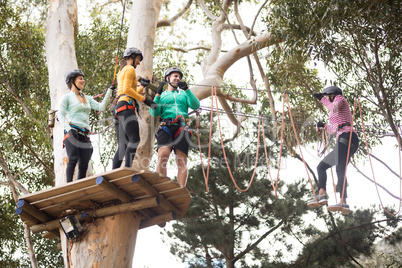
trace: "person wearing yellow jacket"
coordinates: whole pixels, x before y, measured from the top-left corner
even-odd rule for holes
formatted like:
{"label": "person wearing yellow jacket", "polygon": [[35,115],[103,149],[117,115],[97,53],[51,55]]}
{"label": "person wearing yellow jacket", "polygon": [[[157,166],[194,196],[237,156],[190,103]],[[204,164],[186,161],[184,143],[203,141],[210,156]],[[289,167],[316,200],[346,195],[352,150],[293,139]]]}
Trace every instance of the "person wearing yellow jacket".
{"label": "person wearing yellow jacket", "polygon": [[150,81],[147,79],[142,79],[140,85],[138,85],[135,69],[140,63],[143,58],[142,52],[138,49],[131,46],[124,51],[123,58],[120,62],[120,69],[117,78],[118,89],[117,94],[112,111],[114,116],[115,127],[118,147],[113,159],[113,169],[120,167],[124,157],[125,159],[125,167],[131,167],[133,159],[134,159],[137,147],[140,141],[139,130],[139,126],[137,118],[138,106],[138,102],[142,102],[149,106],[156,103],[140,94]]}
{"label": "person wearing yellow jacket", "polygon": [[[158,107],[150,107],[150,113],[152,117],[160,116],[161,123],[156,135],[157,137],[158,160],[157,167],[157,172],[167,176],[167,171],[166,167],[172,149],[175,152],[178,169],[177,179],[180,186],[184,187],[187,182],[188,173],[187,166],[187,157],[192,135],[189,129],[188,124],[189,119],[188,110],[190,108],[195,110],[199,108],[200,102],[198,98],[189,90],[186,82],[180,80],[184,77],[182,71],[176,67],[171,67],[164,73],[165,82],[161,82],[159,86],[154,100]],[[168,87],[166,91],[163,91],[163,87],[168,82]]]}

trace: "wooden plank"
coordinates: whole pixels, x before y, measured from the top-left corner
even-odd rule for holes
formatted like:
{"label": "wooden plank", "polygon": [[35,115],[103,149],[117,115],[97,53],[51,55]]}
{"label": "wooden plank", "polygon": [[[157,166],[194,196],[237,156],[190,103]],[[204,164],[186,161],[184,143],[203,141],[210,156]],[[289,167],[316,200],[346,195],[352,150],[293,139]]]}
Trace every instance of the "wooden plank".
{"label": "wooden plank", "polygon": [[163,214],[148,220],[143,220],[140,225],[139,229],[145,228],[158,224],[165,223],[174,219],[176,219],[176,214],[173,212],[168,212],[170,213]]}
{"label": "wooden plank", "polygon": [[[92,218],[96,218],[110,216],[131,211],[157,206],[160,204],[158,197],[151,197],[143,200],[135,201],[131,203],[127,203],[116,206],[107,207],[96,210],[89,211],[85,213],[80,213],[74,214],[80,222],[84,221],[86,217]],[[59,219],[40,224],[35,225],[31,227],[32,232],[35,233],[52,230],[60,227],[59,223]],[[82,218],[83,215],[85,218]]]}
{"label": "wooden plank", "polygon": [[142,179],[140,175],[137,174],[132,177],[133,184],[134,183],[138,184],[141,189],[149,195],[152,196],[159,196],[161,203],[161,207],[165,209],[168,212],[173,211],[177,214],[181,214],[181,212],[171,203],[167,200],[166,200],[164,196],[160,195],[155,189],[144,180]]}
{"label": "wooden plank", "polygon": [[25,200],[24,199],[20,199],[17,203],[18,208],[21,208],[24,212],[28,213],[32,216],[39,220],[41,222],[46,222],[52,220],[53,218],[30,204]]}
{"label": "wooden plank", "polygon": [[[35,201],[44,199],[69,192],[75,191],[89,187],[94,185],[94,182],[99,175],[95,175],[89,177],[68,183],[58,186],[47,189],[42,191],[21,196],[20,200],[21,199],[27,200],[31,205]],[[124,168],[115,169],[111,171],[101,174],[111,180],[118,179],[127,176],[131,177],[132,174],[137,172],[139,172],[132,168],[122,167]]]}
{"label": "wooden plank", "polygon": [[96,180],[96,184],[104,189],[108,192],[115,196],[115,197],[123,202],[129,202],[134,198],[128,194],[124,191],[120,189],[112,183],[106,180],[103,176],[99,176]]}

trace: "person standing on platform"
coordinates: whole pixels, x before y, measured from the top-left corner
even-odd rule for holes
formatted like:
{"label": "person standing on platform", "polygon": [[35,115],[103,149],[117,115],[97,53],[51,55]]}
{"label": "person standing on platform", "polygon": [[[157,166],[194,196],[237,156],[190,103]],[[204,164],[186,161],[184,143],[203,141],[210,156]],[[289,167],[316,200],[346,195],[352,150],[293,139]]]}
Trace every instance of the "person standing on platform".
{"label": "person standing on platform", "polygon": [[89,162],[93,152],[93,148],[89,136],[89,117],[91,110],[104,111],[111,98],[112,92],[114,90],[114,86],[109,87],[103,101],[100,103],[94,100],[91,96],[85,95],[82,92],[85,84],[84,73],[78,69],[73,69],[65,73],[65,81],[71,92],[63,96],[59,105],[58,114],[58,119],[64,127],[65,136],[63,141],[67,152],[68,160],[66,171],[67,182],[72,182],[75,168],[78,162],[78,180],[86,177]]}
{"label": "person standing on platform", "polygon": [[[336,142],[334,150],[329,153],[319,164],[317,167],[319,182],[319,192],[316,199],[311,200],[306,204],[310,207],[316,207],[328,204],[328,196],[326,192],[326,185],[327,177],[326,170],[336,165],[336,171],[338,179],[338,190],[340,193],[340,203],[328,206],[328,211],[333,212],[340,211],[344,214],[348,214],[350,210],[349,206],[346,202],[347,194],[347,184],[345,175],[346,169],[346,164],[349,163],[350,158],[358,149],[359,140],[357,135],[354,130],[350,136],[352,129],[351,127],[352,117],[349,105],[347,101],[343,96],[342,90],[336,86],[330,86],[325,88],[322,93],[313,93],[314,97],[321,101],[329,111],[329,125],[322,122],[317,122],[316,127],[323,128],[332,135],[336,135]],[[351,136],[350,149],[349,146],[349,140]],[[348,156],[348,150],[349,152],[349,159]]]}
{"label": "person standing on platform", "polygon": [[120,168],[124,157],[125,159],[125,167],[131,167],[136,153],[137,147],[140,142],[139,127],[137,116],[139,106],[138,101],[150,106],[156,103],[140,94],[151,81],[143,78],[139,86],[138,85],[135,69],[143,59],[142,53],[138,48],[131,47],[124,50],[123,58],[120,62],[120,69],[117,78],[118,88],[117,93],[112,110],[114,119],[118,147],[113,159],[112,169]]}
{"label": "person standing on platform", "polygon": [[[188,127],[189,120],[188,109],[190,108],[195,110],[199,108],[200,102],[196,96],[189,90],[186,82],[182,81],[183,75],[182,71],[176,67],[172,67],[167,70],[164,75],[165,81],[160,83],[154,100],[157,105],[157,109],[150,109],[150,114],[155,117],[160,116],[160,125],[156,134],[158,155],[157,166],[157,172],[167,176],[167,165],[171,151],[174,150],[176,157],[176,162],[178,167],[177,180],[181,187],[186,187],[188,174],[187,165],[188,152],[192,134]],[[162,91],[167,82],[168,86],[167,91]]]}

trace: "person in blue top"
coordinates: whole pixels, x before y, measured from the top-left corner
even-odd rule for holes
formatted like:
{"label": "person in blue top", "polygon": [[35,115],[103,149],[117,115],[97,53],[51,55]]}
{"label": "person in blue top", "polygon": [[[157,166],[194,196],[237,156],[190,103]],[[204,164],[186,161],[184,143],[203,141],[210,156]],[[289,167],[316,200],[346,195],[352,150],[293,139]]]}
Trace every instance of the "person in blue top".
{"label": "person in blue top", "polygon": [[[160,121],[161,123],[156,135],[157,139],[158,160],[157,165],[157,172],[166,176],[168,172],[166,168],[171,151],[174,150],[176,155],[176,161],[178,168],[177,180],[181,187],[186,187],[188,173],[187,166],[187,159],[189,147],[191,140],[191,132],[188,126],[189,117],[188,110],[190,108],[195,110],[199,108],[200,102],[196,96],[189,90],[186,82],[180,80],[184,77],[182,71],[176,67],[172,67],[167,70],[164,75],[165,81],[160,83],[154,101],[157,105],[156,109],[150,109],[150,114],[155,117],[160,115]],[[163,92],[163,88],[167,82],[168,86],[167,90]]]}
{"label": "person in blue top", "polygon": [[86,177],[89,162],[93,152],[93,148],[89,136],[89,117],[91,110],[104,111],[111,97],[114,86],[109,87],[103,101],[100,103],[94,100],[91,96],[85,95],[82,92],[85,83],[84,74],[80,69],[74,69],[66,72],[65,77],[65,81],[71,92],[63,96],[59,105],[58,114],[58,119],[64,127],[64,134],[65,132],[64,143],[68,158],[68,162],[66,170],[67,183],[72,181],[76,164],[78,163],[78,179]]}

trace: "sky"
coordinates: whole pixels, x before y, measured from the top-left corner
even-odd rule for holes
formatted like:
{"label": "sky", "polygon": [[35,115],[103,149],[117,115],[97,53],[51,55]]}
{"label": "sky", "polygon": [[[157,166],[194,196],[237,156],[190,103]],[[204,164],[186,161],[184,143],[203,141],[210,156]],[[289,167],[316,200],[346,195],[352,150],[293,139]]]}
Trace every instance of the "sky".
{"label": "sky", "polygon": [[[181,261],[169,252],[169,247],[162,242],[161,228],[158,226],[153,226],[145,229],[139,230],[135,250],[133,268],[186,267]],[[352,210],[360,208],[367,208],[372,205],[380,206],[380,202],[389,205],[398,205],[398,200],[391,198],[382,189],[377,193],[375,185],[369,181],[360,174],[350,165],[348,167],[348,189],[349,195],[348,202]],[[395,138],[388,137],[383,139],[383,145],[377,147],[373,149],[373,154],[379,157],[391,167],[394,171],[399,172],[399,156]],[[280,174],[280,180],[292,181],[307,177],[303,163],[297,160],[291,159],[283,159]],[[383,185],[388,189],[392,190],[394,195],[399,196],[399,183],[398,178],[393,175],[386,169],[379,165],[376,160],[372,160],[374,164],[375,177],[378,183]],[[225,74],[225,78],[229,78],[243,86],[248,81],[248,69],[246,60],[240,60]],[[313,168],[317,166],[321,159],[317,155],[316,150],[310,146],[302,147],[304,158]],[[369,160],[359,161],[358,166],[366,175],[372,178],[371,170]],[[335,204],[335,196],[331,188],[331,175],[328,173],[327,189],[330,197],[329,204]],[[320,72],[323,80],[332,77],[321,65]],[[191,73],[196,79],[202,77],[200,69],[194,68]],[[174,176],[176,172],[176,166],[169,166],[169,176]],[[226,117],[222,117],[223,127],[228,128],[234,127],[227,122]],[[184,1],[179,1],[176,3],[178,10]],[[170,229],[172,222],[168,222],[165,228]],[[209,101],[205,100],[202,105],[209,106]],[[96,143],[94,143],[94,154],[96,151]],[[277,171],[271,168],[274,175]],[[335,170],[334,171],[334,177],[337,181]],[[248,19],[254,19],[250,15]],[[129,10],[126,14],[130,16]],[[95,154],[92,159],[96,159]],[[247,74],[246,76],[238,74]],[[361,139],[364,137],[359,135]]]}

